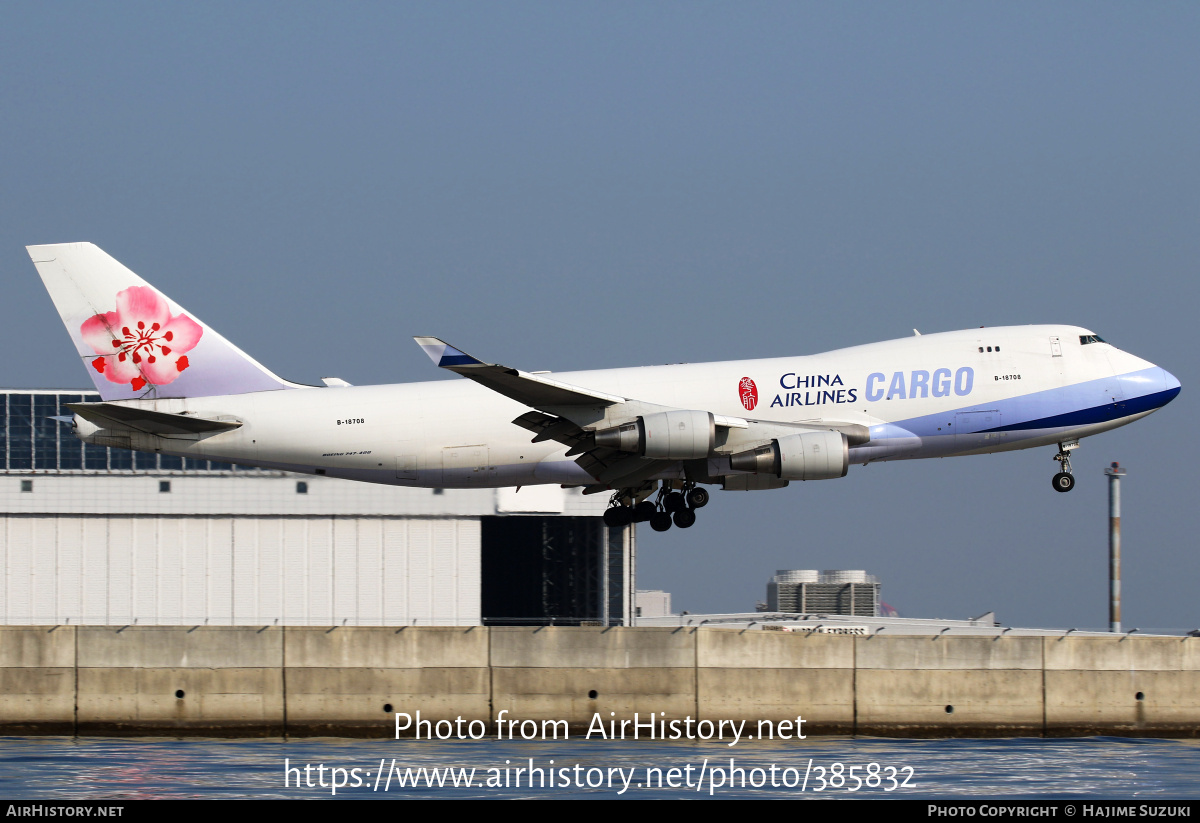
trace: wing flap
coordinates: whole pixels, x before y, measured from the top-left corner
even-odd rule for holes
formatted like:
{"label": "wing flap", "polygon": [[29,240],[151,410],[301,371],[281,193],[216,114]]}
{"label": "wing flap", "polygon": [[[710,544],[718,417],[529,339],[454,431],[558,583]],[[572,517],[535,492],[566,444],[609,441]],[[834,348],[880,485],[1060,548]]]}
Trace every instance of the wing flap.
{"label": "wing flap", "polygon": [[[530,441],[534,443],[552,440],[576,449],[583,444],[591,442],[591,435],[576,424],[569,420],[540,412],[525,413],[511,422],[536,434]],[[569,452],[569,456],[580,451]]]}

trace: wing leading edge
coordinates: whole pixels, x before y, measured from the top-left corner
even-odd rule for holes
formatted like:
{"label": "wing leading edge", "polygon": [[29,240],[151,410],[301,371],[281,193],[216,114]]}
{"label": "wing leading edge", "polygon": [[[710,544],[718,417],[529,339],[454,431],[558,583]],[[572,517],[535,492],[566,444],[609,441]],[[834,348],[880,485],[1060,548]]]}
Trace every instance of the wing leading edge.
{"label": "wing leading edge", "polygon": [[627,398],[574,386],[498,364],[486,363],[434,337],[414,337],[416,341],[437,366],[473,380],[511,399],[532,407],[575,405],[612,405],[626,402]]}

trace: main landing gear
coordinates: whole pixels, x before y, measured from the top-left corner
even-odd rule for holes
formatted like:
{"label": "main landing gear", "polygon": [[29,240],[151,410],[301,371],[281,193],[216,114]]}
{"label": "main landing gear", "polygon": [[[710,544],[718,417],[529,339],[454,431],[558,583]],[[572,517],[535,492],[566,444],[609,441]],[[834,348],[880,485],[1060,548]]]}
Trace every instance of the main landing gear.
{"label": "main landing gear", "polygon": [[1053,458],[1060,463],[1060,472],[1054,475],[1052,482],[1053,488],[1058,492],[1069,492],[1074,488],[1075,484],[1070,461],[1070,452],[1079,446],[1078,440],[1059,442],[1059,451]]}
{"label": "main landing gear", "polygon": [[649,522],[652,529],[662,532],[671,528],[672,524],[680,528],[689,528],[696,522],[696,510],[709,503],[709,494],[707,490],[690,482],[684,482],[679,490],[674,490],[664,481],[654,502],[649,501],[649,492],[639,502],[633,502],[640,496],[638,490],[624,489],[615,492],[604,515],[604,522],[610,527],[618,528],[637,522]]}

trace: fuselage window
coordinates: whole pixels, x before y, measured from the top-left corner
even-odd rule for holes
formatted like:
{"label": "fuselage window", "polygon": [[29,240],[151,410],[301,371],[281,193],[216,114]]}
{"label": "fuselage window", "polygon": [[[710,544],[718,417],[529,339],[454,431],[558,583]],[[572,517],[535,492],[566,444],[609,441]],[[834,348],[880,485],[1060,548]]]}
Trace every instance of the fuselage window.
{"label": "fuselage window", "polygon": [[1080,335],[1080,345],[1086,345],[1092,343],[1100,343],[1107,342],[1097,335]]}

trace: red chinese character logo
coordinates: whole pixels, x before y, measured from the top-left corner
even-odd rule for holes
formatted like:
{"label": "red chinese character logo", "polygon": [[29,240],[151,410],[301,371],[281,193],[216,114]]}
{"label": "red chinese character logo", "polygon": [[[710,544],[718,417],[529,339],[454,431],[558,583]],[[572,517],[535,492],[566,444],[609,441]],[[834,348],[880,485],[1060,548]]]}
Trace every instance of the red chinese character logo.
{"label": "red chinese character logo", "polygon": [[743,377],[740,382],[739,387],[739,391],[741,402],[746,410],[751,411],[756,407],[758,400],[758,392],[755,382],[749,377]]}

